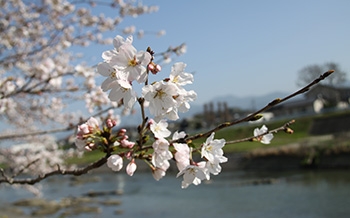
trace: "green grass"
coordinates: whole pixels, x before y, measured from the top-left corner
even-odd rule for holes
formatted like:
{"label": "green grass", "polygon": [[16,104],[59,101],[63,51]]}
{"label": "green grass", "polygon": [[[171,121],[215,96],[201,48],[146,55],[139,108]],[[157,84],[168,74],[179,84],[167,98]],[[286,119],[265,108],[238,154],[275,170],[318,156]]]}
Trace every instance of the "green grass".
{"label": "green grass", "polygon": [[[311,136],[309,133],[314,119],[319,119],[330,118],[338,116],[342,116],[350,114],[350,111],[342,111],[340,112],[336,112],[305,117],[297,118],[290,128],[294,130],[294,134],[288,134],[282,131],[274,134],[274,138],[269,145],[265,145],[259,142],[244,142],[235,144],[227,145],[223,148],[225,152],[231,152],[248,151],[257,148],[271,147],[275,147],[284,145],[292,143],[296,143],[307,140]],[[224,138],[228,141],[253,136],[253,130],[258,127],[260,128],[263,124],[251,124],[240,127],[233,127],[221,130],[215,134],[215,138]],[[265,125],[271,130],[282,126],[290,120],[282,120],[281,121],[269,122]],[[334,144],[335,142],[331,140],[330,144]],[[339,144],[338,142],[335,144]]]}
{"label": "green grass", "polygon": [[[305,138],[309,136],[308,132],[311,126],[313,117],[306,117],[295,120],[297,121],[289,127],[294,130],[294,134],[288,134],[282,131],[274,134],[274,138],[269,145],[265,145],[259,142],[253,141],[244,142],[233,144],[227,145],[223,148],[225,152],[231,152],[248,151],[256,148],[269,147],[274,147],[284,145],[295,142],[298,142]],[[259,128],[264,124],[250,124],[245,126],[235,127],[235,126],[218,131],[215,135],[215,138],[225,138],[226,141],[230,141],[248,137],[253,136],[253,132],[255,128]],[[271,130],[282,126],[290,120],[283,120],[279,121],[266,123],[266,126]]]}
{"label": "green grass", "polygon": [[72,157],[74,158],[69,158],[66,160],[66,164],[71,165],[71,164],[82,165],[89,163],[91,163],[101,158],[106,155],[104,153],[98,150],[94,150],[96,151],[86,152],[84,152],[83,156],[80,158]]}

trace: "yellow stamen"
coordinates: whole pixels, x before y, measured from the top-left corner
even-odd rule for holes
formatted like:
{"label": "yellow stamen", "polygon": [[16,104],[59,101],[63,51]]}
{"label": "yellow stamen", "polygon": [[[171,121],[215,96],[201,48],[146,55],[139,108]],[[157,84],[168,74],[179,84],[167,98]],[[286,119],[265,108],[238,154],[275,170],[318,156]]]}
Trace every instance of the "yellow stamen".
{"label": "yellow stamen", "polygon": [[154,96],[154,98],[158,98],[157,97],[160,99],[162,99],[163,95],[167,94],[163,91],[161,90],[163,89],[159,89],[155,91],[157,91],[157,92]]}
{"label": "yellow stamen", "polygon": [[136,56],[134,56],[133,59],[129,60],[128,65],[134,67],[139,64],[138,63],[136,60]]}

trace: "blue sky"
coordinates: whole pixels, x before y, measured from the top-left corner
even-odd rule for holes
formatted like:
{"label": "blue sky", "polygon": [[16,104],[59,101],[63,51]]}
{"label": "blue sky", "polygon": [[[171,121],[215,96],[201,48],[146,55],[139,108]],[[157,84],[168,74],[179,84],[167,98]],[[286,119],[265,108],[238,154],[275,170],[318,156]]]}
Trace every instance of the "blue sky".
{"label": "blue sky", "polygon": [[[291,92],[296,90],[297,72],[306,65],[315,64],[323,64],[330,61],[338,63],[344,71],[350,72],[350,30],[349,26],[350,16],[350,0],[305,0],[283,1],[278,0],[224,1],[188,1],[184,0],[170,1],[155,0],[151,1],[144,0],[143,4],[158,5],[161,9],[156,13],[141,16],[137,18],[126,18],[120,27],[133,24],[138,28],[151,31],[166,30],[166,35],[160,38],[149,35],[140,40],[136,39],[134,44],[137,49],[144,50],[150,45],[157,53],[166,50],[170,45],[175,46],[185,42],[187,46],[187,53],[174,60],[186,62],[188,72],[195,72],[195,83],[187,88],[197,91],[198,96],[196,103],[201,104],[209,101],[215,97],[229,94],[242,97],[247,96],[257,96],[277,91],[284,91]],[[97,62],[103,60],[99,57],[101,52],[112,47],[100,47],[96,54]],[[166,77],[169,73],[171,65],[163,67],[161,76]],[[112,13],[109,9],[106,13]]]}

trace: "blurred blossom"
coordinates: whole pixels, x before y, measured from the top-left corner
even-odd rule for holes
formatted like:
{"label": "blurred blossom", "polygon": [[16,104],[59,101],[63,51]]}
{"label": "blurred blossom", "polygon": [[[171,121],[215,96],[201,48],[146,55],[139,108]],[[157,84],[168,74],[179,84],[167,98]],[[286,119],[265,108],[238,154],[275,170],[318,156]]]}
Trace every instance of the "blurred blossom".
{"label": "blurred blossom", "polygon": [[107,166],[113,170],[114,171],[120,171],[122,169],[123,165],[123,161],[122,157],[121,157],[118,155],[111,155],[107,160]]}
{"label": "blurred blossom", "polygon": [[163,36],[167,33],[166,32],[165,30],[162,30],[158,32],[157,35],[159,37]]}
{"label": "blurred blossom", "polygon": [[[272,133],[268,133],[268,128],[264,125],[259,129],[260,128],[255,128],[253,134],[254,132],[254,136],[256,136],[256,140],[257,140],[264,144],[270,144],[270,143],[273,138],[274,137]],[[267,133],[269,134],[266,134]],[[265,135],[262,135],[263,134]]]}

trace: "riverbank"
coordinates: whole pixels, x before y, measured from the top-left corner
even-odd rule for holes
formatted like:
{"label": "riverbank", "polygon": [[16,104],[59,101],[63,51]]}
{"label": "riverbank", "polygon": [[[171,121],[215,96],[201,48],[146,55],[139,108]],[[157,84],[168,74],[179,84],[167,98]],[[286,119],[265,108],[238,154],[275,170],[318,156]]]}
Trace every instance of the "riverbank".
{"label": "riverbank", "polygon": [[287,170],[310,169],[350,169],[350,147],[347,142],[349,137],[329,135],[322,135],[324,136],[310,137],[308,139],[298,143],[294,143],[278,147],[260,148],[247,152],[233,153],[225,154],[229,158],[229,162],[222,167],[228,169],[251,170]]}

